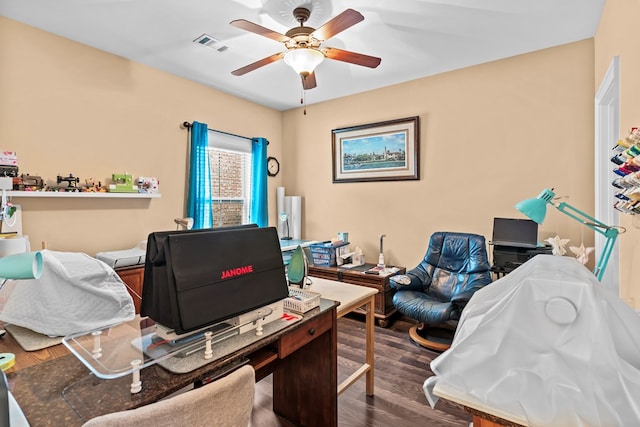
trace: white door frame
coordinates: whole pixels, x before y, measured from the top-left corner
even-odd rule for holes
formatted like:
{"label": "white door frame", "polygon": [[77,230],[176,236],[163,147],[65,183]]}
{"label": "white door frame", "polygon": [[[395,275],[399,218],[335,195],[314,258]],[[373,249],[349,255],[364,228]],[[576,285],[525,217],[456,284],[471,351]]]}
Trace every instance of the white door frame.
{"label": "white door frame", "polygon": [[[610,160],[612,153],[611,148],[615,146],[619,138],[620,96],[620,72],[619,57],[615,55],[600,85],[595,97],[595,206],[596,218],[608,225],[615,226],[619,225],[619,218],[618,211],[613,208],[615,201],[615,190],[611,183],[614,178],[613,165]],[[619,295],[619,254],[618,245],[615,245],[601,283],[616,295]],[[605,239],[600,233],[595,233],[595,252],[596,260],[600,258]]]}

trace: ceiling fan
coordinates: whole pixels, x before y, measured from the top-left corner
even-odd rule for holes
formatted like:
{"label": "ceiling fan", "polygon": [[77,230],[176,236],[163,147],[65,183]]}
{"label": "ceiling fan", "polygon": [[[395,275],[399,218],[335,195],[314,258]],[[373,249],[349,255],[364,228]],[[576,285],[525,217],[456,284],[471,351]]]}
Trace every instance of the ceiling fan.
{"label": "ceiling fan", "polygon": [[282,59],[301,76],[303,88],[307,90],[317,87],[314,69],[326,58],[341,61],[371,68],[376,68],[381,62],[380,58],[335,48],[320,46],[323,42],[363,20],[363,15],[352,9],[348,9],[333,18],[317,29],[303,25],[310,17],[311,11],[304,7],[298,7],[293,10],[293,16],[300,25],[282,34],[243,19],[234,20],[230,24],[236,27],[274,40],[283,43],[288,50],[274,54],[233,71],[233,75],[240,76],[264,66]]}

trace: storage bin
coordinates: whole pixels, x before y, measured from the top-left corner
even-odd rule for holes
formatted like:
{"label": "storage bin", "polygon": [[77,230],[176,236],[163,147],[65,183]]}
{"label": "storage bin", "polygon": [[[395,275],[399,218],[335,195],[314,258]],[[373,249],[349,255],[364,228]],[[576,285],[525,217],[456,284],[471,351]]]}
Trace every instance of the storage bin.
{"label": "storage bin", "polygon": [[285,310],[293,311],[299,313],[304,313],[318,306],[321,298],[321,294],[291,287],[289,287],[289,297],[285,298],[283,306]]}
{"label": "storage bin", "polygon": [[346,246],[350,243],[341,242],[333,244],[334,243],[323,243],[313,244],[309,246],[310,251],[312,259],[313,265],[322,266],[336,266],[337,262],[336,263],[337,251],[341,248]]}

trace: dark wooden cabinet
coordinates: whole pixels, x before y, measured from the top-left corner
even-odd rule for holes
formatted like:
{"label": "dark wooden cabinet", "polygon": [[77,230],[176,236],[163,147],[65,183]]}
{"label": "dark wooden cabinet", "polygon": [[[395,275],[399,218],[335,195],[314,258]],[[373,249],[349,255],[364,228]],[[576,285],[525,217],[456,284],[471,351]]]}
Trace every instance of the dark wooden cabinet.
{"label": "dark wooden cabinet", "polygon": [[[389,279],[392,275],[382,276],[374,274],[368,274],[364,272],[376,266],[373,264],[365,264],[365,265],[348,269],[339,267],[309,266],[309,275],[313,277],[318,277],[336,281],[375,288],[379,291],[375,296],[375,316],[380,327],[384,327],[388,326],[390,317],[397,311],[393,305],[392,300],[395,290],[390,286]],[[406,268],[398,266],[399,270],[396,274],[405,274]]]}
{"label": "dark wooden cabinet", "polygon": [[144,266],[137,265],[135,266],[119,268],[114,269],[126,285],[129,292],[133,300],[135,308],[135,313],[139,315],[142,298],[142,291],[144,275]]}

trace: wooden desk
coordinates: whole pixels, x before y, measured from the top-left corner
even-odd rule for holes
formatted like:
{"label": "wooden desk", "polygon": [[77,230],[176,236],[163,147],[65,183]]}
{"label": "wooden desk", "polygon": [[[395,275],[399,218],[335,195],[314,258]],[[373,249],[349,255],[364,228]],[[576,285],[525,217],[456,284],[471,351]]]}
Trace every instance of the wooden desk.
{"label": "wooden desk", "polygon": [[513,414],[493,408],[488,408],[483,404],[469,396],[463,395],[456,389],[445,384],[439,383],[434,387],[433,393],[439,397],[462,405],[466,411],[473,416],[473,427],[520,427],[527,426],[527,420]]}
{"label": "wooden desk", "polygon": [[[356,267],[349,269],[339,267],[309,266],[309,275],[315,277],[367,287],[376,289],[378,292],[375,296],[375,317],[378,321],[379,326],[386,327],[389,325],[389,318],[397,311],[393,305],[392,300],[395,291],[389,283],[389,279],[392,275],[383,276],[363,273],[376,265],[372,264],[364,264],[366,265]],[[398,267],[399,271],[395,274],[404,274],[407,270],[403,267]],[[361,309],[356,312],[364,313]]]}
{"label": "wooden desk", "polygon": [[[141,379],[144,385],[142,391],[136,394],[130,394],[131,378],[127,376],[110,380],[97,379],[73,354],[59,354],[57,346],[44,353],[26,355],[24,351],[13,347],[19,368],[15,367],[8,373],[9,387],[32,427],[47,426],[80,426],[84,422],[64,399],[63,390],[69,399],[69,387],[83,401],[96,402],[99,409],[92,412],[92,416],[138,407],[154,402],[198,381],[204,381],[238,361],[246,358],[256,371],[256,381],[273,374],[273,410],[285,422],[294,425],[319,426],[337,426],[337,331],[336,302],[321,298],[320,306],[305,314],[303,319],[274,334],[260,338],[248,346],[186,374],[172,374],[156,364],[141,370]],[[8,342],[1,342],[3,352]],[[36,363],[41,355],[45,358]]]}
{"label": "wooden desk", "polygon": [[357,310],[365,312],[366,318],[365,361],[362,366],[346,379],[338,386],[338,396],[351,385],[361,377],[366,374],[366,394],[373,397],[374,391],[374,317],[375,297],[378,293],[377,289],[354,285],[318,278],[313,278],[313,283],[309,289],[311,291],[320,293],[322,297],[332,300],[339,301],[340,305],[337,309],[337,317],[340,318],[347,314]]}

